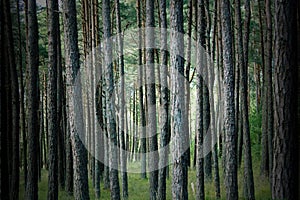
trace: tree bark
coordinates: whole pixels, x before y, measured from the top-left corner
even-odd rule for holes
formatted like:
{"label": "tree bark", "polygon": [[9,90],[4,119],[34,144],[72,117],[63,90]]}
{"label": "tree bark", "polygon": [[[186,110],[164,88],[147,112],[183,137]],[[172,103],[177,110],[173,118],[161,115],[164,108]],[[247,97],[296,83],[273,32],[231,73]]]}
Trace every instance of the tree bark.
{"label": "tree bark", "polygon": [[161,149],[160,151],[159,170],[158,193],[158,200],[166,200],[166,174],[168,158],[168,151],[167,147],[169,135],[169,91],[167,75],[168,73],[168,69],[167,46],[167,29],[166,6],[166,0],[160,0],[160,9],[161,33],[160,37],[161,43],[161,53],[160,78],[161,85],[160,108],[160,135],[161,133],[160,144]]}
{"label": "tree bark", "polygon": [[154,54],[154,50],[152,47],[155,42],[154,29],[155,25],[154,14],[154,0],[146,0],[146,72],[147,86],[148,120],[148,131],[147,129],[149,140],[149,150],[151,153],[149,156],[150,185],[150,200],[157,200],[158,176],[158,164],[159,160],[157,151],[158,147],[157,140],[157,136],[156,129],[157,131],[156,108],[156,94],[155,85]]}
{"label": "tree bark", "polygon": [[38,199],[38,156],[37,158],[39,133],[38,118],[39,101],[38,94],[38,70],[39,62],[38,31],[38,26],[36,12],[36,0],[28,0],[28,38],[27,42],[28,62],[28,72],[29,76],[28,95],[28,160],[31,160],[28,163],[28,170],[26,188],[26,195],[25,199],[36,200]]}
{"label": "tree bark", "polygon": [[120,199],[120,190],[118,176],[118,158],[117,139],[116,122],[114,116],[115,112],[114,99],[114,85],[113,66],[111,45],[112,45],[110,40],[111,34],[110,1],[108,0],[102,0],[102,8],[103,26],[104,30],[103,35],[105,41],[104,44],[104,59],[105,77],[106,87],[107,123],[107,128],[109,137],[109,141],[110,171],[110,181],[111,199],[114,200]]}
{"label": "tree bark", "polygon": [[173,199],[188,199],[187,182],[187,171],[188,165],[185,153],[184,153],[187,148],[186,138],[187,136],[185,132],[184,124],[185,114],[185,104],[184,77],[184,61],[183,54],[184,56],[183,19],[183,1],[181,0],[177,1],[173,0],[170,2],[171,26],[171,66],[172,66],[171,73],[171,79],[172,83],[171,90],[173,95],[172,101],[173,123],[173,156],[173,168],[172,191],[172,195]]}
{"label": "tree bark", "polygon": [[47,0],[48,20],[48,61],[49,59],[48,68],[48,104],[47,108],[48,110],[49,124],[48,128],[49,132],[49,162],[48,185],[48,200],[53,200],[58,199],[58,152],[57,147],[58,137],[57,130],[58,132],[57,109],[57,60],[57,54],[58,54],[57,50],[58,41],[57,28],[59,24],[58,7],[58,0]]}
{"label": "tree bark", "polygon": [[293,96],[295,93],[294,80],[296,61],[296,52],[294,51],[296,48],[296,20],[295,14],[296,1],[280,1],[276,0],[275,3],[275,53],[275,99],[275,115],[274,119],[275,125],[274,148],[272,178],[272,199],[296,199],[296,178],[295,174],[297,174],[296,168],[296,159],[295,155],[296,150],[295,141],[296,132],[295,127],[295,102]]}
{"label": "tree bark", "polygon": [[79,134],[83,134],[84,130],[82,126],[84,120],[79,116],[83,114],[82,101],[81,96],[82,98],[81,90],[79,58],[78,41],[77,23],[76,16],[76,2],[73,0],[64,0],[63,4],[64,14],[63,12],[64,22],[65,42],[66,76],[67,82],[68,108],[69,128],[72,147],[73,153],[73,161],[74,189],[74,193],[75,199],[89,199],[88,181],[87,160],[87,155],[86,150],[80,138]]}
{"label": "tree bark", "polygon": [[225,139],[224,137],[225,167],[225,181],[226,195],[226,199],[231,200],[237,200],[238,198],[237,168],[237,159],[236,152],[237,154],[236,141],[235,122],[234,87],[234,73],[233,69],[232,48],[232,32],[231,17],[230,4],[228,0],[222,0],[221,3],[222,32],[223,57],[224,67],[224,98],[225,100],[224,105]]}

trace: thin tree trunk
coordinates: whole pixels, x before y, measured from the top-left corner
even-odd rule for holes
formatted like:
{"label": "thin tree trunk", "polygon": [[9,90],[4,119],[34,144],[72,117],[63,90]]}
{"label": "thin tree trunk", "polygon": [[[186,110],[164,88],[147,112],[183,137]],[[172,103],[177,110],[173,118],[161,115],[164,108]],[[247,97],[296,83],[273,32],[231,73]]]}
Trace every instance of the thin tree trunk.
{"label": "thin tree trunk", "polygon": [[126,200],[128,197],[128,188],[127,167],[127,155],[125,147],[125,136],[124,138],[125,130],[125,80],[124,65],[123,44],[123,40],[122,36],[121,23],[120,4],[119,0],[115,0],[116,18],[118,37],[118,52],[120,56],[119,60],[120,64],[119,63],[120,69],[119,68],[120,76],[120,82],[121,80],[120,87],[120,123],[119,125],[121,149],[121,163],[122,183],[122,198]]}
{"label": "thin tree trunk", "polygon": [[109,138],[109,142],[110,168],[110,181],[111,199],[114,200],[120,199],[120,191],[118,175],[118,160],[117,139],[116,122],[114,116],[115,111],[113,90],[114,86],[113,66],[112,57],[111,44],[110,40],[111,34],[110,1],[108,0],[102,0],[102,14],[103,18],[104,36],[105,43],[104,44],[104,62],[105,74],[106,90],[107,118],[108,120],[107,125]]}
{"label": "thin tree trunk", "polygon": [[204,181],[204,147],[203,143],[204,133],[204,126],[203,128],[204,123],[203,108],[204,110],[203,103],[204,99],[203,92],[204,85],[203,76],[202,70],[200,70],[201,63],[206,62],[203,59],[203,48],[205,48],[205,34],[206,28],[205,13],[204,0],[198,0],[197,8],[198,10],[197,14],[198,18],[197,21],[197,25],[199,29],[197,32],[197,86],[196,90],[197,96],[197,112],[196,119],[197,126],[196,130],[197,140],[197,147],[196,152],[197,150],[196,165],[197,187],[196,200],[205,200]]}
{"label": "thin tree trunk", "polygon": [[167,45],[167,33],[166,4],[166,0],[160,0],[160,10],[161,32],[160,38],[161,40],[161,53],[160,78],[161,91],[160,102],[160,132],[161,136],[160,141],[160,146],[162,150],[160,151],[159,170],[158,194],[158,200],[166,200],[166,168],[168,160],[168,150],[166,147],[168,143],[169,125],[169,91],[167,75],[168,71]]}
{"label": "thin tree trunk", "polygon": [[154,32],[155,23],[154,16],[154,0],[146,0],[146,69],[147,87],[148,119],[148,123],[149,145],[149,149],[151,153],[149,156],[150,185],[150,200],[157,200],[158,176],[158,164],[159,160],[157,151],[158,147],[157,140],[157,132],[156,134],[157,129],[156,110],[155,74],[154,65],[155,67],[154,60],[154,50],[152,47],[155,41]]}
{"label": "thin tree trunk", "polygon": [[266,104],[267,108],[267,142],[268,154],[267,159],[268,157],[269,170],[268,168],[269,174],[269,179],[271,183],[272,178],[273,156],[273,140],[274,124],[273,93],[273,88],[272,83],[273,85],[272,76],[273,76],[272,69],[273,49],[272,41],[273,43],[272,37],[273,39],[272,28],[272,23],[271,4],[271,0],[266,0],[265,4],[266,14],[266,23],[267,27],[266,36],[266,44],[265,65],[265,75],[267,90],[266,94],[267,100]]}
{"label": "thin tree trunk", "polygon": [[141,10],[141,0],[137,0],[136,2],[137,6],[137,24],[139,29],[138,32],[138,44],[139,50],[138,48],[139,54],[138,60],[139,66],[139,82],[138,86],[139,94],[140,112],[141,132],[141,160],[141,178],[145,179],[146,177],[146,126],[146,119],[144,106],[144,102],[143,81],[143,76],[144,78],[143,71],[143,62],[142,58],[143,54],[142,49],[142,42],[143,38],[142,33],[141,27],[142,29]]}
{"label": "thin tree trunk", "polygon": [[25,199],[36,200],[38,199],[38,157],[37,157],[39,133],[38,132],[39,128],[38,123],[38,108],[39,110],[38,101],[38,70],[39,60],[38,33],[38,26],[36,12],[36,0],[28,0],[28,38],[27,42],[28,62],[29,83],[28,88],[28,160],[31,160],[28,163],[28,170],[26,188],[26,195]]}
{"label": "thin tree trunk", "polygon": [[49,59],[48,68],[48,86],[47,84],[48,90],[48,105],[47,110],[48,108],[49,126],[48,125],[49,133],[49,162],[48,185],[48,200],[58,199],[58,152],[57,147],[58,137],[57,130],[58,132],[57,110],[57,57],[58,51],[57,53],[58,37],[57,28],[59,24],[58,7],[58,0],[47,0],[48,20],[48,61]]}

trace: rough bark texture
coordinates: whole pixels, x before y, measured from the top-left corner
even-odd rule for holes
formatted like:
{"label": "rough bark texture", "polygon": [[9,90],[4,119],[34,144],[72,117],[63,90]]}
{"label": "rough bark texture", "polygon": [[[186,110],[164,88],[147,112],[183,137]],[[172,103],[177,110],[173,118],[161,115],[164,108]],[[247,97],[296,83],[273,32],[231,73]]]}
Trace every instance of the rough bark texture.
{"label": "rough bark texture", "polygon": [[104,65],[105,73],[106,91],[107,127],[109,138],[109,155],[110,159],[109,163],[110,167],[110,181],[111,199],[114,200],[120,199],[120,191],[118,175],[118,156],[117,139],[116,122],[114,117],[115,113],[114,98],[114,78],[113,74],[112,49],[110,38],[111,36],[111,29],[110,6],[110,0],[102,0],[102,8],[103,26],[104,30],[103,35],[105,41],[104,44]]}
{"label": "rough bark texture", "polygon": [[26,188],[26,195],[25,199],[32,200],[38,200],[38,159],[37,155],[38,149],[39,128],[38,123],[38,112],[39,106],[38,99],[39,101],[38,92],[38,71],[39,59],[38,35],[38,26],[36,12],[36,0],[28,0],[28,36],[27,47],[28,59],[27,57],[28,67],[29,80],[28,89],[28,117],[28,160],[31,162],[28,162],[28,170]]}
{"label": "rough bark texture", "polygon": [[80,138],[80,134],[84,136],[84,130],[82,126],[84,120],[80,117],[83,115],[82,100],[80,77],[80,73],[78,42],[77,22],[76,17],[76,2],[73,0],[64,0],[63,5],[63,9],[65,40],[65,55],[67,87],[68,103],[68,110],[69,128],[72,147],[73,158],[74,192],[75,199],[89,199],[88,181],[87,162],[87,153],[85,148]]}
{"label": "rough bark texture", "polygon": [[226,195],[226,199],[231,200],[237,200],[238,198],[237,168],[237,156],[235,124],[235,118],[234,95],[234,76],[232,54],[232,30],[230,8],[230,4],[228,0],[222,0],[221,3],[222,34],[223,55],[224,71],[224,109],[225,113],[224,114],[225,136],[224,140],[225,164],[225,181]]}
{"label": "rough bark texture", "polygon": [[172,152],[173,150],[173,168],[172,191],[172,199],[188,199],[187,182],[187,169],[188,165],[185,153],[186,147],[186,135],[184,127],[185,112],[184,71],[184,39],[182,34],[184,33],[183,26],[183,1],[172,0],[170,3],[170,9],[171,19],[170,17],[171,25],[171,64],[172,68],[171,77],[172,84],[171,89],[173,95],[172,99],[173,125],[173,143],[174,141]]}
{"label": "rough bark texture", "polygon": [[295,113],[295,102],[293,96],[295,93],[293,84],[295,71],[296,61],[295,47],[296,35],[295,13],[296,1],[280,1],[276,0],[275,3],[275,52],[275,95],[275,116],[274,120],[275,124],[274,150],[272,178],[272,199],[296,199],[296,174],[298,173],[295,168],[296,164],[296,158],[295,137],[296,131],[294,127]]}
{"label": "rough bark texture", "polygon": [[58,139],[57,141],[58,136],[57,134],[58,130],[57,112],[57,52],[58,39],[57,30],[57,26],[59,25],[58,6],[58,0],[47,0],[48,18],[48,57],[49,61],[48,66],[48,117],[49,123],[48,127],[49,137],[49,159],[48,188],[48,199],[50,200],[54,199],[58,199],[58,154],[57,145]]}

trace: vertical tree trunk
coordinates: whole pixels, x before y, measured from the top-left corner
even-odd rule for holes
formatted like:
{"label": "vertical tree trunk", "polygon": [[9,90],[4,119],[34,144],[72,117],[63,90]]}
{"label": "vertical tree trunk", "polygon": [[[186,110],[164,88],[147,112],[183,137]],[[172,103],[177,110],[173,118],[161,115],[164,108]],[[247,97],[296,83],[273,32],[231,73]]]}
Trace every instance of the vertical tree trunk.
{"label": "vertical tree trunk", "polygon": [[138,59],[139,67],[139,82],[138,86],[139,94],[140,112],[141,132],[141,155],[141,178],[145,179],[146,177],[146,126],[146,119],[144,105],[144,98],[143,83],[143,79],[144,75],[143,74],[142,45],[142,40],[143,40],[141,27],[142,29],[141,9],[141,0],[137,0],[136,2],[137,10],[137,25],[139,30],[138,31],[138,47],[139,55]]}
{"label": "vertical tree trunk", "polygon": [[120,4],[119,0],[115,0],[116,18],[118,37],[118,52],[120,56],[119,61],[120,70],[119,68],[120,76],[120,82],[121,80],[120,87],[120,120],[119,129],[120,133],[121,153],[121,162],[122,184],[122,198],[126,200],[128,197],[128,188],[127,167],[127,155],[125,145],[125,136],[124,138],[125,130],[125,80],[124,65],[123,44],[122,32],[121,27],[122,29],[121,23]]}
{"label": "vertical tree trunk", "polygon": [[75,199],[89,199],[88,181],[87,162],[87,154],[82,142],[78,134],[83,134],[84,130],[82,126],[83,122],[79,115],[82,115],[83,111],[82,104],[82,99],[80,78],[79,69],[79,60],[78,39],[76,13],[76,2],[73,0],[65,0],[63,3],[64,15],[65,41],[66,72],[67,82],[68,104],[69,106],[68,115],[70,126],[70,135],[72,146],[73,153],[74,181],[74,193]]}
{"label": "vertical tree trunk", "polygon": [[235,120],[234,93],[234,76],[232,54],[232,30],[231,19],[230,4],[228,0],[222,0],[221,3],[222,34],[223,55],[224,69],[224,98],[225,100],[224,105],[225,139],[224,137],[225,161],[225,181],[226,195],[226,199],[231,200],[237,200],[238,198],[237,168],[237,158],[236,154],[237,152],[236,143]]}
{"label": "vertical tree trunk", "polygon": [[59,24],[58,7],[58,0],[47,0],[48,18],[48,57],[49,61],[48,68],[48,107],[49,127],[48,125],[49,133],[49,163],[48,186],[48,199],[50,200],[54,199],[58,199],[58,152],[57,147],[58,137],[57,130],[58,132],[57,110],[57,54],[58,54],[57,50],[58,41],[57,28]]}
{"label": "vertical tree trunk", "polygon": [[295,127],[295,102],[293,96],[295,93],[293,84],[294,80],[296,61],[296,52],[294,51],[296,43],[296,27],[295,14],[296,1],[280,1],[276,0],[275,3],[275,52],[275,109],[275,126],[274,149],[272,179],[272,199],[296,199],[296,178],[295,174],[297,174],[296,168],[296,159],[295,155],[296,150],[295,141],[296,132]]}
{"label": "vertical tree trunk", "polygon": [[[5,77],[1,77],[8,81],[4,91],[10,92],[6,94],[4,92],[3,96],[10,97],[10,99],[7,99],[6,106],[9,108],[2,111],[9,111],[11,112],[6,114],[0,113],[8,118],[4,119],[5,126],[9,124],[12,126],[5,130],[1,128],[1,134],[6,134],[5,142],[9,142],[0,146],[7,149],[3,153],[11,152],[6,156],[11,156],[3,160],[3,164],[7,166],[7,174],[5,170],[1,172],[1,176],[4,176],[4,182],[1,178],[2,184],[7,184],[3,189],[9,188],[6,192],[5,190],[1,191],[1,198],[6,199],[19,199],[19,131],[19,117],[20,111],[19,94],[19,90],[17,72],[16,66],[14,45],[12,23],[10,8],[10,1],[5,1],[1,3],[1,10],[3,11],[3,15],[1,12],[1,20],[4,20],[1,23],[1,39],[4,41],[1,41],[1,47],[3,55],[2,59],[4,64],[3,68],[5,68],[7,72],[1,75],[7,76]],[[2,135],[1,142],[4,140]]]}
{"label": "vertical tree trunk", "polygon": [[28,170],[26,188],[26,195],[25,199],[36,200],[38,199],[38,159],[37,155],[38,147],[39,129],[38,122],[38,112],[39,106],[38,99],[38,70],[39,60],[38,33],[38,26],[36,12],[36,0],[28,0],[28,38],[27,43],[28,61],[27,59],[28,65],[29,82],[28,87],[28,160],[31,162],[28,162]]}
{"label": "vertical tree trunk", "polygon": [[158,193],[158,200],[166,200],[166,173],[168,158],[168,150],[165,146],[168,144],[169,126],[169,91],[167,75],[168,71],[167,45],[167,30],[166,7],[166,0],[160,0],[160,8],[161,34],[160,38],[161,42],[161,57],[160,74],[161,86],[160,109],[160,132],[161,136],[160,141],[160,146],[162,150],[160,152],[159,170]]}
{"label": "vertical tree trunk", "polygon": [[266,48],[265,61],[265,65],[266,71],[265,69],[266,89],[266,94],[267,100],[266,104],[267,110],[267,134],[268,154],[267,159],[268,157],[269,170],[268,168],[269,174],[269,179],[271,183],[272,178],[273,156],[273,140],[274,124],[273,93],[273,88],[272,84],[273,84],[272,78],[273,74],[272,72],[273,48],[272,41],[273,43],[272,37],[273,39],[272,28],[272,23],[271,4],[271,0],[266,0],[265,6],[266,12],[266,23],[267,27],[266,36]]}
{"label": "vertical tree trunk", "polygon": [[186,146],[190,144],[186,144],[186,135],[184,127],[185,112],[184,71],[184,39],[182,34],[184,33],[183,26],[183,0],[176,1],[172,0],[170,3],[171,25],[171,65],[172,66],[171,75],[172,86],[171,89],[173,95],[172,101],[173,123],[173,131],[174,137],[173,142],[173,168],[172,191],[172,199],[188,199],[187,182],[187,169],[188,165],[185,153]]}
{"label": "vertical tree trunk", "polygon": [[120,199],[120,190],[118,176],[118,158],[117,139],[116,122],[114,116],[115,111],[114,100],[114,90],[113,92],[114,84],[113,67],[111,45],[112,45],[110,41],[111,34],[110,1],[108,0],[103,0],[102,3],[103,29],[104,28],[104,60],[105,73],[106,91],[106,99],[107,117],[108,121],[107,122],[108,127],[109,142],[110,170],[110,181],[111,199],[114,200]]}
{"label": "vertical tree trunk", "polygon": [[157,199],[158,175],[158,164],[159,160],[157,150],[158,149],[157,138],[156,107],[155,73],[154,66],[155,66],[154,61],[154,50],[152,47],[155,41],[154,30],[155,25],[154,14],[154,0],[146,0],[146,59],[146,68],[147,88],[148,118],[148,122],[149,146],[149,150],[151,153],[149,156],[150,185],[150,199],[153,200]]}
{"label": "vertical tree trunk", "polygon": [[262,83],[263,87],[262,88],[262,101],[261,105],[262,119],[262,129],[261,146],[262,144],[261,162],[260,171],[261,175],[268,177],[270,172],[269,169],[268,147],[268,134],[267,132],[268,124],[267,125],[268,118],[267,112],[268,113],[267,107],[268,109],[267,98],[268,98],[267,93],[267,86],[268,88],[266,81],[267,71],[266,73],[267,68],[265,66],[265,37],[265,20],[262,20],[266,18],[264,13],[263,11],[264,5],[264,1],[260,0],[258,3],[259,14],[260,32],[261,51],[262,53]]}
{"label": "vertical tree trunk", "polygon": [[197,147],[196,152],[197,150],[196,165],[197,187],[196,200],[205,200],[204,181],[204,157],[203,150],[204,126],[203,128],[204,123],[203,108],[204,110],[203,103],[204,99],[203,92],[204,85],[203,84],[203,70],[201,70],[201,63],[206,63],[203,59],[203,50],[205,47],[205,34],[206,28],[205,13],[204,0],[197,0],[197,7],[198,10],[197,15],[198,17],[197,22],[197,26],[199,29],[197,32],[197,85],[196,89],[197,97],[197,114],[196,118],[197,126],[196,132],[197,138]]}

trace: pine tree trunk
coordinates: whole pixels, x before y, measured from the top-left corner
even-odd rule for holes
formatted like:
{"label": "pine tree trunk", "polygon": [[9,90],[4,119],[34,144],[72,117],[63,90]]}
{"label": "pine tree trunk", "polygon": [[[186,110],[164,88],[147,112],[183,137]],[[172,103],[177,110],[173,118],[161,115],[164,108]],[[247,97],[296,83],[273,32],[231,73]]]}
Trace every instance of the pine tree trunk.
{"label": "pine tree trunk", "polygon": [[144,102],[143,81],[143,77],[144,77],[143,73],[142,46],[142,40],[143,40],[141,27],[142,29],[141,9],[141,0],[137,0],[136,2],[137,10],[137,24],[139,29],[138,32],[138,40],[139,54],[138,58],[139,68],[139,82],[138,86],[139,94],[140,112],[141,132],[141,159],[141,178],[145,179],[146,177],[146,127],[146,119],[144,106]]}
{"label": "pine tree trunk", "polygon": [[64,16],[65,45],[66,69],[67,84],[68,106],[68,117],[70,125],[69,128],[72,147],[73,153],[73,165],[74,169],[73,173],[74,177],[74,193],[75,199],[89,199],[88,181],[87,162],[87,155],[86,150],[80,138],[79,134],[83,134],[84,130],[82,126],[83,122],[81,117],[79,115],[83,115],[82,100],[81,87],[79,69],[79,60],[78,39],[76,13],[76,2],[73,0],[66,0],[63,2]]}
{"label": "pine tree trunk", "polygon": [[[1,20],[4,20],[1,23],[1,39],[4,41],[1,41],[1,46],[3,57],[1,55],[1,61],[4,65],[5,73],[3,75],[1,70],[1,75],[6,77],[1,77],[2,81],[5,80],[5,89],[1,87],[2,94],[6,99],[6,104],[3,111],[9,111],[9,113],[0,113],[5,117],[1,119],[4,126],[7,126],[7,129],[1,127],[1,143],[4,139],[4,144],[2,143],[1,147],[6,149],[7,157],[0,163],[7,166],[3,167],[8,169],[1,172],[1,179],[3,175],[5,178],[1,180],[3,185],[3,192],[1,188],[1,198],[6,199],[19,199],[19,131],[19,116],[20,112],[19,93],[19,89],[16,65],[13,34],[10,2],[6,1],[1,3],[1,10],[3,11],[3,15],[1,12]],[[6,134],[6,139],[2,136]],[[1,81],[1,85],[4,83]],[[5,190],[7,186],[8,190]]]}
{"label": "pine tree trunk", "polygon": [[125,200],[128,198],[128,188],[127,167],[127,155],[125,145],[125,135],[124,137],[125,131],[125,80],[124,65],[123,44],[122,32],[121,27],[122,29],[121,23],[120,4],[119,0],[115,0],[116,18],[118,37],[118,52],[120,56],[119,61],[120,70],[119,68],[120,76],[120,106],[119,104],[120,110],[120,119],[119,129],[120,133],[121,153],[121,162],[122,184],[122,198]]}
{"label": "pine tree trunk", "polygon": [[38,123],[38,111],[39,107],[38,89],[38,73],[39,59],[38,35],[38,26],[36,12],[36,0],[28,0],[28,38],[27,42],[28,62],[28,72],[29,76],[28,93],[28,160],[31,162],[28,162],[28,170],[26,188],[26,195],[25,199],[36,200],[38,199],[38,159],[37,155],[38,149],[39,128]]}
{"label": "pine tree trunk", "polygon": [[295,53],[296,45],[296,14],[294,9],[297,5],[295,1],[280,1],[276,0],[275,3],[275,53],[275,95],[275,116],[274,118],[275,126],[274,149],[272,179],[272,199],[296,199],[296,178],[295,174],[297,174],[296,167],[296,155],[295,136],[299,132],[295,130],[295,103],[293,96],[295,94],[294,85],[293,86],[294,80],[296,61],[296,51]]}
{"label": "pine tree trunk", "polygon": [[147,133],[148,131],[149,145],[149,150],[151,153],[149,156],[150,185],[150,200],[157,200],[158,176],[158,164],[159,160],[157,151],[158,147],[157,140],[156,109],[155,74],[154,65],[155,67],[154,60],[154,50],[152,47],[155,41],[154,32],[155,23],[154,18],[154,0],[146,0],[146,70],[147,86],[148,120],[148,128]]}
{"label": "pine tree trunk", "polygon": [[49,162],[48,185],[48,199],[50,200],[54,199],[58,199],[58,151],[57,147],[58,137],[57,131],[58,133],[57,109],[57,54],[58,54],[57,50],[58,41],[57,28],[59,24],[58,7],[58,0],[47,0],[48,20],[48,61],[49,59],[48,68],[48,86],[47,84],[48,90],[48,115],[49,123],[48,127],[49,133]]}
{"label": "pine tree trunk", "polygon": [[105,71],[106,93],[107,124],[107,128],[109,137],[109,154],[110,160],[109,158],[110,174],[110,181],[111,199],[114,200],[120,199],[120,191],[118,175],[118,158],[117,139],[116,122],[114,116],[115,112],[114,99],[114,90],[113,92],[114,85],[113,66],[112,57],[111,44],[110,40],[111,34],[110,1],[108,0],[102,0],[102,8],[103,24],[104,34],[103,36],[105,41],[104,44],[104,67]]}
{"label": "pine tree trunk", "polygon": [[272,78],[273,74],[272,69],[273,52],[272,37],[272,23],[271,6],[271,2],[270,0],[266,0],[265,6],[266,12],[266,23],[267,27],[266,36],[266,48],[265,61],[265,65],[266,71],[265,69],[266,89],[266,95],[265,93],[267,100],[266,104],[267,110],[267,139],[268,157],[267,155],[268,161],[267,161],[269,165],[268,166],[269,178],[270,182],[272,180],[272,176],[273,158],[273,141],[274,123],[273,94],[273,88],[272,84],[273,84]]}
{"label": "pine tree trunk", "polygon": [[198,19],[197,20],[197,26],[199,29],[197,32],[197,46],[198,44],[197,51],[197,85],[196,89],[197,97],[197,112],[196,121],[197,125],[196,129],[197,143],[197,148],[196,165],[197,187],[196,200],[205,200],[204,181],[204,146],[203,142],[204,134],[204,117],[203,113],[204,108],[203,103],[204,99],[203,92],[204,92],[203,88],[205,87],[203,82],[203,70],[200,70],[201,64],[205,62],[203,59],[203,49],[205,49],[205,34],[206,28],[205,13],[204,0],[197,0],[197,10],[198,8],[197,15]]}
{"label": "pine tree trunk", "polygon": [[160,141],[161,141],[160,146],[162,150],[160,150],[159,170],[158,193],[158,200],[166,200],[166,173],[168,158],[168,150],[165,146],[168,144],[169,124],[169,91],[167,75],[168,71],[167,46],[167,33],[166,4],[166,0],[160,0],[160,8],[161,34],[160,38],[161,42],[161,54],[160,77],[161,92],[160,101],[160,132],[161,136]]}
{"label": "pine tree trunk", "polygon": [[172,199],[188,199],[187,182],[187,169],[188,165],[186,156],[184,152],[187,148],[186,138],[187,136],[185,132],[184,126],[185,112],[185,107],[184,74],[184,39],[182,34],[184,33],[183,26],[183,1],[176,1],[172,0],[170,3],[170,7],[171,35],[170,57],[172,69],[171,70],[171,91],[173,95],[172,101],[173,123],[173,143],[173,168],[172,191]]}
{"label": "pine tree trunk", "polygon": [[237,200],[238,198],[237,168],[237,158],[236,154],[237,152],[236,143],[235,120],[234,89],[234,78],[233,63],[232,52],[233,54],[232,45],[232,30],[230,8],[230,4],[228,0],[222,0],[221,3],[221,9],[222,31],[222,42],[223,48],[224,76],[224,109],[225,113],[224,114],[225,136],[224,140],[225,166],[225,181],[226,195],[226,199],[231,200]]}

